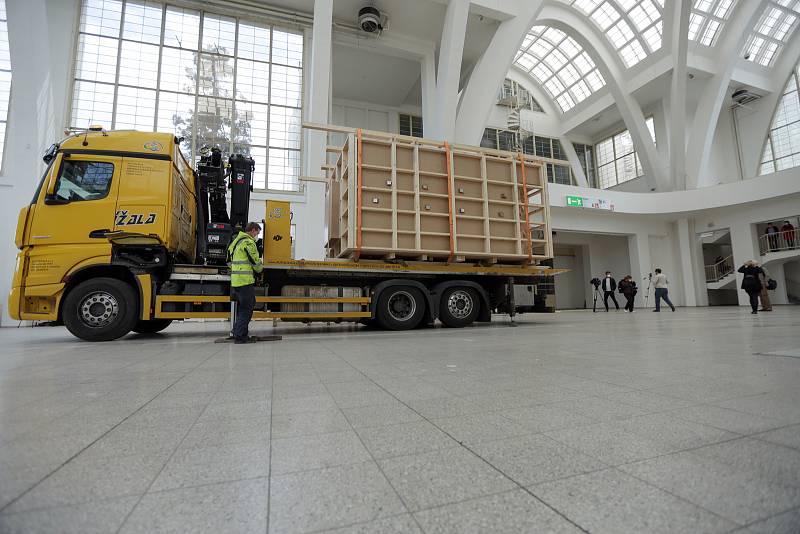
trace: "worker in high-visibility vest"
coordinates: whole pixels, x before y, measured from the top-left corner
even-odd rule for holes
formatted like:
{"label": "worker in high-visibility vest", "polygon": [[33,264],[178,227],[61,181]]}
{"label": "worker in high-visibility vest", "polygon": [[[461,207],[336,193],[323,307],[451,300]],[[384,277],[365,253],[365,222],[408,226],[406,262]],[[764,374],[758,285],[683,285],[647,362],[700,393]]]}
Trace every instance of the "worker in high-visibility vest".
{"label": "worker in high-visibility vest", "polygon": [[254,222],[248,222],[244,231],[240,231],[232,240],[228,248],[231,270],[231,284],[234,299],[237,304],[237,310],[232,331],[235,344],[256,342],[256,338],[249,336],[249,325],[255,305],[255,274],[263,271],[263,265],[260,259],[255,240],[261,231],[261,226]]}

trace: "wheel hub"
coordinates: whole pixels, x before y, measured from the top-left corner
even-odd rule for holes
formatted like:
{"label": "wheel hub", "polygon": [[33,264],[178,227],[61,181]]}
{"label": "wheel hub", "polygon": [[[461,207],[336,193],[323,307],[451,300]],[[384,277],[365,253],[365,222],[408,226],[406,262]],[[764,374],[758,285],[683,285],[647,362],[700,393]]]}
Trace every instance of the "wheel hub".
{"label": "wheel hub", "polygon": [[450,294],[447,303],[447,309],[451,316],[458,319],[462,319],[467,317],[471,314],[474,307],[473,297],[466,291],[458,290]]}
{"label": "wheel hub", "polygon": [[416,301],[411,294],[405,291],[397,291],[389,298],[388,305],[388,311],[392,318],[398,321],[405,321],[409,320],[415,315],[417,307]]}
{"label": "wheel hub", "polygon": [[79,308],[81,320],[89,327],[98,328],[104,327],[114,322],[119,314],[119,305],[117,299],[110,293],[103,291],[97,291],[86,296],[80,303]]}

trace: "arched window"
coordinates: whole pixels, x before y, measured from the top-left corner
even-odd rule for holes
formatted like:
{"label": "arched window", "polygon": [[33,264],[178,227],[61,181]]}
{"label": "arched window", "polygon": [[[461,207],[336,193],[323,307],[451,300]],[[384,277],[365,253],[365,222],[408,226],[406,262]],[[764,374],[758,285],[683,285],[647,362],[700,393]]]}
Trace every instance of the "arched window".
{"label": "arched window", "polygon": [[800,166],[800,99],[798,91],[798,68],[795,67],[785,87],[783,95],[775,111],[763,151],[759,175],[763,175],[790,168]]}

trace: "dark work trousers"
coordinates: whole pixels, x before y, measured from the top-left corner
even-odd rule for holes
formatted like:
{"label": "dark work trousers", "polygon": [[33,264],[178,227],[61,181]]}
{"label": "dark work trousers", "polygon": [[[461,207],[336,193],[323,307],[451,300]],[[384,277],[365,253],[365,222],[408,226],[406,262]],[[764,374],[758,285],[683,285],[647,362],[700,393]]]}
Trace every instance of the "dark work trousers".
{"label": "dark work trousers", "polygon": [[624,308],[630,312],[634,312],[634,306],[635,294],[631,293],[627,293],[629,294],[624,294],[625,297],[627,302]]}
{"label": "dark work trousers", "polygon": [[757,313],[758,309],[760,289],[756,291],[746,291],[749,297],[750,304],[753,312]]}
{"label": "dark work trousers", "polygon": [[249,334],[248,329],[252,316],[255,305],[255,292],[253,283],[248,285],[233,288],[234,297],[237,305],[235,320],[232,331],[235,339],[242,341],[246,340]]}
{"label": "dark work trousers", "polygon": [[660,302],[662,298],[666,304],[674,311],[675,309],[674,305],[671,302],[668,295],[668,288],[655,288],[655,311],[660,311]]}
{"label": "dark work trousers", "polygon": [[621,309],[620,308],[613,291],[604,291],[604,303],[606,311],[610,311],[609,310],[608,300],[610,296],[611,298],[614,303],[617,310]]}

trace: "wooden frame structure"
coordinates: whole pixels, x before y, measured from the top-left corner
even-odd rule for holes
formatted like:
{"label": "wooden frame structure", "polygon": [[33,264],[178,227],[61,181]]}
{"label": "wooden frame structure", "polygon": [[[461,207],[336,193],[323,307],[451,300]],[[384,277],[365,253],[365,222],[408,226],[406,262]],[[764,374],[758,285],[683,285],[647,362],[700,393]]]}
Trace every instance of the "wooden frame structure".
{"label": "wooden frame structure", "polygon": [[328,147],[327,151],[336,155],[336,164],[329,167],[327,201],[329,232],[329,256],[335,258],[365,258],[439,261],[535,264],[553,257],[552,239],[545,167],[543,163],[525,154],[458,145],[399,135],[323,125],[303,124],[307,128],[347,134],[342,148]]}

